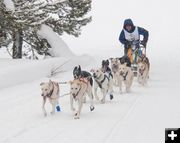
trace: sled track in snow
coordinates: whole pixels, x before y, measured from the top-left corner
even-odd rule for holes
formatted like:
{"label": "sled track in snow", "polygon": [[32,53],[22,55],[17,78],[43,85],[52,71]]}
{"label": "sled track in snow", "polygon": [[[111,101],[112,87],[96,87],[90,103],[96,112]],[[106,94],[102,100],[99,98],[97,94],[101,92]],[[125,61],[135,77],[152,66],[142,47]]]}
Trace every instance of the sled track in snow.
{"label": "sled track in snow", "polygon": [[127,111],[123,116],[123,117],[117,120],[115,124],[114,124],[109,132],[109,133],[105,138],[102,143],[111,143],[112,141],[111,140],[116,132],[117,130],[120,126],[123,120],[127,119],[130,114],[131,113],[132,113],[135,108],[137,104],[140,100],[142,96],[138,96],[132,104]]}

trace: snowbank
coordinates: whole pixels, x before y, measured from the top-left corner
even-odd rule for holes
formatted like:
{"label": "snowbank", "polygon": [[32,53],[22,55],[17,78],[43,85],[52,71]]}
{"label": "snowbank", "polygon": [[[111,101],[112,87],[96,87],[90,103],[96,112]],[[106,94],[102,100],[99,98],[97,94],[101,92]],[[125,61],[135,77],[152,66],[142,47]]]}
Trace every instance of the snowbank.
{"label": "snowbank", "polygon": [[61,37],[52,30],[49,26],[44,25],[43,24],[41,28],[38,32],[38,34],[40,34],[43,38],[47,39],[50,44],[52,47],[52,49],[50,49],[50,52],[52,56],[57,57],[70,57],[75,56],[71,51],[67,45],[61,38]]}
{"label": "snowbank", "polygon": [[[56,71],[57,72],[64,72],[70,70],[72,70],[76,65],[87,66],[87,64],[92,62],[93,60],[92,58],[86,55],[82,56],[70,58],[63,58],[65,57],[57,58],[53,58],[42,60],[35,61],[27,60],[1,60],[0,65],[1,66],[0,75],[1,82],[0,83],[0,89],[5,88],[11,86],[15,86],[15,85],[33,81],[41,78],[48,77],[51,75],[51,71],[54,69],[58,68]],[[60,68],[57,67],[61,66]]]}
{"label": "snowbank", "polygon": [[14,2],[13,4],[12,0],[4,0],[4,2],[7,8],[14,11]]}

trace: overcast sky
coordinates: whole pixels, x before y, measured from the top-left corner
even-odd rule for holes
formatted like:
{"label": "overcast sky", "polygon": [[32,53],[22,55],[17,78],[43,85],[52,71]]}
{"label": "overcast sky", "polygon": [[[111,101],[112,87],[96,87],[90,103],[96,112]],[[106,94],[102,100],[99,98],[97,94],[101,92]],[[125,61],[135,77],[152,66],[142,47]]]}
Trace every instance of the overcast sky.
{"label": "overcast sky", "polygon": [[[82,29],[82,33],[79,38],[75,38],[71,36],[64,35],[63,38],[72,50],[76,53],[88,53],[97,48],[99,48],[103,51],[106,49],[112,50],[123,49],[121,45],[118,40],[119,34],[122,29],[123,23],[125,18],[131,18],[136,26],[143,27],[148,30],[150,35],[149,39],[148,48],[154,51],[158,48],[158,52],[160,48],[165,49],[168,51],[175,48],[173,43],[180,41],[180,30],[178,27],[180,24],[180,20],[179,15],[180,11],[179,7],[180,5],[180,1],[176,0],[169,1],[161,0],[128,0],[124,1],[118,0],[93,0],[92,6],[92,10],[90,13],[92,16],[93,21]],[[170,46],[170,49],[166,49]],[[180,44],[176,44],[179,46]]]}

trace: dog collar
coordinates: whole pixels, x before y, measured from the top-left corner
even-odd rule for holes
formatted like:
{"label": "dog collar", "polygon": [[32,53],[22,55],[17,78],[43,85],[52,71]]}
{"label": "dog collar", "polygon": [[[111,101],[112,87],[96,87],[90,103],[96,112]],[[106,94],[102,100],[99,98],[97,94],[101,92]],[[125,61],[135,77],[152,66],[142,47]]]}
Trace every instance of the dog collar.
{"label": "dog collar", "polygon": [[100,79],[102,75],[98,76],[100,77],[96,77],[96,79]]}
{"label": "dog collar", "polygon": [[87,78],[81,78],[83,77],[79,78],[80,81],[86,83],[84,84],[88,84],[88,82],[89,82]]}
{"label": "dog collar", "polygon": [[105,73],[104,76],[103,80],[99,82],[96,78],[95,80],[100,88],[102,88],[102,83],[105,81],[106,77],[109,81],[109,79]]}

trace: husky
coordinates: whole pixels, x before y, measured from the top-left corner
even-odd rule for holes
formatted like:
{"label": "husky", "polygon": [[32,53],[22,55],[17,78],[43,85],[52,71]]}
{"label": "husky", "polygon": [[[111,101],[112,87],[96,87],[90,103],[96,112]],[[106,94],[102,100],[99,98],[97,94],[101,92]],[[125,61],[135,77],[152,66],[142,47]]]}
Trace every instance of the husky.
{"label": "husky", "polygon": [[119,70],[118,72],[119,68],[118,68],[120,64],[122,64],[127,63],[125,64],[129,67],[131,67],[131,63],[129,57],[125,55],[123,56],[119,58],[120,57],[114,58],[110,58],[112,72],[114,81],[114,85],[117,86],[118,86],[118,78],[119,76],[118,74]]}
{"label": "husky", "polygon": [[102,60],[102,65],[101,70],[105,73],[111,74],[111,70],[109,66],[109,60]]}
{"label": "husky", "polygon": [[[85,78],[80,78],[78,79],[74,79],[74,80],[69,82],[70,84],[70,104],[71,110],[75,112],[74,117],[74,119],[78,119],[80,118],[81,110],[83,105],[83,101],[84,95],[85,97],[87,93],[90,99],[90,111],[93,111],[94,109],[93,96],[92,91],[92,87],[89,81]],[[73,105],[77,100],[78,104],[78,109],[76,110]]]}
{"label": "husky", "polygon": [[81,70],[81,66],[80,65],[75,67],[74,66],[73,73],[74,79],[83,78],[87,78],[90,82],[91,86],[93,86],[93,81],[91,73],[87,72],[88,71],[83,71]]}
{"label": "husky", "polygon": [[149,77],[150,63],[148,58],[144,55],[143,55],[141,59],[138,60],[138,82],[143,85],[145,85],[146,84]]}
{"label": "husky", "polygon": [[94,95],[97,101],[98,99],[99,101],[99,97],[97,95],[97,91],[98,87],[100,88],[103,95],[103,98],[101,99],[101,103],[105,103],[106,95],[109,91],[111,101],[113,98],[113,81],[112,77],[108,77],[105,73],[103,73],[101,69],[91,69],[92,74],[93,72],[93,77],[95,82],[94,83]]}
{"label": "husky", "polygon": [[109,79],[110,77],[113,78],[112,72],[110,67],[109,66],[109,60],[103,60],[102,63],[102,67],[101,68],[102,72],[106,74],[108,77]]}
{"label": "husky", "polygon": [[123,81],[126,87],[126,91],[127,93],[130,92],[130,88],[131,88],[134,76],[133,71],[132,72],[131,67],[128,67],[126,63],[122,64],[119,64],[118,69],[118,84],[121,95],[122,93],[122,85]]}
{"label": "husky", "polygon": [[43,98],[42,108],[44,116],[47,116],[47,113],[45,109],[45,104],[47,99],[48,99],[52,106],[52,109],[51,114],[54,115],[55,113],[55,108],[58,103],[59,97],[59,84],[56,82],[49,80],[49,82],[44,82],[40,83],[42,93],[41,94],[41,95]]}
{"label": "husky", "polygon": [[119,59],[121,64],[127,63],[125,64],[129,67],[131,67],[131,62],[128,56],[126,55],[123,56],[119,58],[117,59]]}
{"label": "husky", "polygon": [[120,60],[117,58],[110,58],[111,67],[113,78],[113,83],[116,87],[118,84],[118,65],[120,64]]}
{"label": "husky", "polygon": [[[93,86],[93,81],[91,73],[90,73],[87,71],[85,71],[81,70],[81,66],[79,65],[80,66],[75,66],[73,70],[73,75],[75,80],[76,79],[85,78],[90,82],[91,86]],[[83,100],[84,104],[86,101],[86,97],[85,95],[83,99],[84,101]]]}

